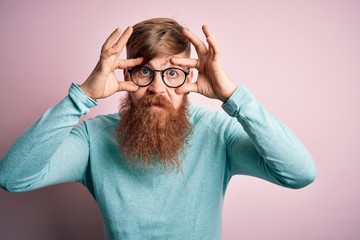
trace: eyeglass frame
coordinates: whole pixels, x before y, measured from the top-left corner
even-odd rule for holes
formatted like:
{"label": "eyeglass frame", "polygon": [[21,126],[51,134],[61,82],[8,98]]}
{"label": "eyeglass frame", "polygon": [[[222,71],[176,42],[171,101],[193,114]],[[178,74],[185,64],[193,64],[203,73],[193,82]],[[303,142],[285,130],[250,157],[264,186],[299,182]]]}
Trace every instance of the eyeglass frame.
{"label": "eyeglass frame", "polygon": [[[167,87],[172,88],[178,88],[182,86],[186,81],[187,77],[190,73],[190,68],[187,72],[183,69],[176,67],[171,67],[161,70],[154,69],[148,66],[142,65],[140,65],[132,68],[128,68],[127,71],[129,72],[131,81],[136,85],[140,87],[146,87],[150,85],[154,80],[156,76],[156,72],[162,73],[161,74],[161,76],[162,80]],[[178,86],[174,87],[167,84],[164,78],[165,74],[164,76],[165,71],[169,70],[170,69],[174,69],[182,71],[185,75],[183,82]],[[132,78],[132,73],[134,69],[140,69],[142,68],[146,68],[152,71],[152,78],[150,82],[148,84],[144,85],[140,85],[136,83],[135,82]]]}

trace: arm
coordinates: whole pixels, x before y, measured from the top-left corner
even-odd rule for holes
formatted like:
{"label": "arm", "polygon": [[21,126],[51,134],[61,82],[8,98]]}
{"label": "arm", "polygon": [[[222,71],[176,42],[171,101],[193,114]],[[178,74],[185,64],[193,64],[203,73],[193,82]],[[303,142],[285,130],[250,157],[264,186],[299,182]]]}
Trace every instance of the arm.
{"label": "arm", "polygon": [[80,117],[88,112],[90,108],[96,105],[96,103],[82,94],[78,86],[73,84],[69,90],[69,95],[63,99],[60,103],[51,108],[38,120],[17,138],[15,142],[10,148],[0,163],[0,186],[9,191],[26,191],[44,186],[61,182],[72,181],[80,181],[86,169],[88,156],[88,146],[83,124],[73,130],[73,126],[78,123]]}
{"label": "arm", "polygon": [[223,107],[228,114],[236,118],[238,122],[228,130],[229,134],[227,145],[230,168],[231,174],[241,173],[256,176],[287,187],[298,188],[305,186],[314,180],[316,172],[314,163],[309,153],[290,130],[278,120],[267,112],[257,100],[242,85],[238,88],[227,76],[224,72],[220,64],[219,49],[214,39],[207,26],[203,25],[203,29],[208,45],[208,47],[197,37],[188,30],[184,29],[183,33],[195,47],[199,59],[177,58],[171,58],[172,63],[191,68],[196,68],[199,72],[197,82],[188,82],[175,91],[179,94],[190,92],[196,92],[210,98],[215,98],[224,102]]}
{"label": "arm", "polygon": [[[316,174],[316,170],[314,162],[310,154],[289,128],[269,113],[265,109],[245,87],[240,86],[222,107],[231,116],[236,118],[238,122],[229,131],[229,136],[227,139],[228,162],[231,175],[238,174],[242,174],[249,175],[261,178],[282,186],[292,188],[299,188],[304,187],[314,181]],[[239,125],[245,130],[246,135],[238,133],[243,132]]]}
{"label": "arm", "polygon": [[135,66],[141,63],[143,59],[130,59],[120,60],[119,57],[121,52],[132,32],[132,28],[128,27],[120,37],[120,30],[116,29],[109,37],[102,46],[100,58],[95,68],[85,82],[80,86],[74,85],[70,88],[69,95],[61,102],[49,110],[35,123],[21,135],[11,147],[0,163],[0,187],[10,191],[25,191],[52,184],[69,181],[84,181],[89,153],[86,125],[81,123],[77,128],[73,126],[78,123],[81,116],[89,111],[90,107],[94,106],[96,102],[94,100],[108,97],[119,91],[135,91],[139,88],[131,82],[118,81],[114,71],[117,69],[124,69]]}

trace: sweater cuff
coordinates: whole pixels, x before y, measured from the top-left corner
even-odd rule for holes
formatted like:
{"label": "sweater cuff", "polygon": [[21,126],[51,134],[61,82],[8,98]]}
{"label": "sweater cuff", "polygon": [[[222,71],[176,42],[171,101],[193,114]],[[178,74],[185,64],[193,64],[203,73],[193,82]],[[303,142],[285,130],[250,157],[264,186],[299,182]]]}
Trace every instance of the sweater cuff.
{"label": "sweater cuff", "polygon": [[97,101],[85,95],[78,84],[74,83],[71,85],[68,92],[69,96],[75,105],[80,111],[82,114],[86,114],[91,110],[89,109],[97,105]]}
{"label": "sweater cuff", "polygon": [[229,115],[233,117],[236,117],[240,115],[240,111],[243,109],[248,105],[256,100],[255,98],[247,88],[242,85],[240,85],[225,103],[223,103],[221,107],[222,107],[225,112]]}

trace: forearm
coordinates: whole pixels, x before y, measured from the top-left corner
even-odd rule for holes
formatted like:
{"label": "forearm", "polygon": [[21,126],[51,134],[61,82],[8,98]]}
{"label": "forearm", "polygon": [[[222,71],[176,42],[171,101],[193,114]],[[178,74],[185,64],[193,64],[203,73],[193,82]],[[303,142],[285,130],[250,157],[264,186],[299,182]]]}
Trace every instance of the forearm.
{"label": "forearm", "polygon": [[[258,155],[252,152],[252,159],[245,159],[242,166],[236,166],[237,164],[241,165],[242,159],[232,161],[235,173],[247,174],[257,176],[287,187],[296,188],[304,187],[313,181],[316,174],[315,164],[310,154],[304,146],[290,129],[276,118],[270,114],[265,109],[245,87],[240,87],[223,107],[228,114],[236,118],[247,134]],[[237,159],[237,143],[236,139],[229,144],[230,155]]]}
{"label": "forearm", "polygon": [[69,95],[56,105],[48,110],[44,115],[19,136],[3,158],[0,163],[0,186],[10,191],[25,190],[38,179],[42,177],[50,159],[68,136],[74,125],[78,123],[80,117],[88,112],[90,108],[96,104],[82,94],[77,86],[73,85],[69,90]]}

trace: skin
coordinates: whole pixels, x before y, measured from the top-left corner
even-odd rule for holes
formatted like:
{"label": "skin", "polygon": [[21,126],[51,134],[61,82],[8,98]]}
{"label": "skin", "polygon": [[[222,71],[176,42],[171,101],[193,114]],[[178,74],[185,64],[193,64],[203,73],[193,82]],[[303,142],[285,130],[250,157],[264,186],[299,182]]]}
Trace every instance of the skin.
{"label": "skin", "polygon": [[220,52],[215,40],[208,27],[205,24],[202,29],[206,39],[207,45],[191,32],[187,29],[183,29],[183,33],[195,47],[198,57],[197,59],[187,58],[183,53],[178,55],[167,57],[161,57],[153,59],[149,62],[149,66],[155,69],[164,69],[170,66],[178,66],[182,68],[196,68],[198,71],[198,76],[195,82],[191,81],[192,73],[184,85],[176,89],[170,88],[165,85],[162,80],[160,74],[157,73],[155,79],[149,86],[140,88],[131,82],[127,73],[124,71],[124,81],[116,79],[114,70],[119,69],[123,70],[141,64],[143,58],[131,59],[118,59],[133,30],[131,26],[127,28],[123,33],[117,28],[108,38],[102,47],[100,58],[96,66],[88,78],[80,87],[85,94],[93,99],[99,99],[108,97],[119,91],[129,91],[134,105],[146,94],[161,94],[171,101],[174,107],[178,108],[184,95],[190,92],[195,92],[207,97],[217,99],[225,103],[233,93],[237,87],[227,76],[223,70],[220,63]]}
{"label": "skin", "polygon": [[[157,72],[153,81],[149,86],[140,88],[136,91],[130,93],[131,98],[132,102],[136,105],[141,98],[146,95],[162,95],[173,104],[174,108],[177,109],[180,107],[184,94],[176,94],[176,88],[170,88],[165,85],[159,72]],[[145,65],[158,70],[165,69],[171,67],[180,67],[177,65],[173,65],[170,61],[172,57],[186,58],[186,53],[182,53],[174,56],[162,57],[158,57],[151,60]],[[126,71],[124,71],[124,75],[125,81],[130,81],[130,74]],[[186,83],[190,83],[194,72],[191,71],[187,78]],[[159,110],[158,106],[151,106],[151,108]],[[185,68],[182,69],[186,70]]]}

